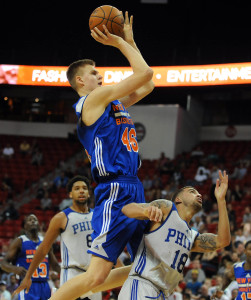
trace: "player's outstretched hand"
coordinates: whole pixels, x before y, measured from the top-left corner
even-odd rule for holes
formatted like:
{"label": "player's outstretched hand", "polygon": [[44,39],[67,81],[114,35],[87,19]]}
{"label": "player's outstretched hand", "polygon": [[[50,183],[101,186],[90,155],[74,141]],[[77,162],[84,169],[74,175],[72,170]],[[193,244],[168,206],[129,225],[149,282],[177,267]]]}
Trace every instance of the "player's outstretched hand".
{"label": "player's outstretched hand", "polygon": [[124,18],[125,20],[123,29],[124,33],[124,40],[130,44],[134,41],[133,30],[133,15],[132,17],[131,15],[129,19],[128,12],[127,10],[125,13],[125,18]]}
{"label": "player's outstretched hand", "polygon": [[219,201],[225,201],[225,197],[228,187],[228,174],[227,176],[226,171],[223,171],[223,175],[221,171],[219,171],[219,179],[217,179],[216,183],[215,192],[215,196],[218,202]]}
{"label": "player's outstretched hand", "polygon": [[32,283],[32,281],[29,277],[27,280],[26,276],[22,281],[18,288],[14,291],[12,297],[13,297],[21,292],[21,291],[26,289],[25,293],[28,293],[31,285]]}
{"label": "player's outstretched hand", "polygon": [[116,47],[119,45],[119,42],[122,38],[116,35],[114,35],[110,33],[105,25],[103,25],[104,31],[105,32],[102,32],[96,27],[91,30],[91,34],[92,36],[96,41],[101,43],[105,45],[108,45]]}
{"label": "player's outstretched hand", "polygon": [[161,222],[163,215],[162,210],[155,206],[148,206],[145,211],[145,215],[149,218],[150,221],[159,222]]}

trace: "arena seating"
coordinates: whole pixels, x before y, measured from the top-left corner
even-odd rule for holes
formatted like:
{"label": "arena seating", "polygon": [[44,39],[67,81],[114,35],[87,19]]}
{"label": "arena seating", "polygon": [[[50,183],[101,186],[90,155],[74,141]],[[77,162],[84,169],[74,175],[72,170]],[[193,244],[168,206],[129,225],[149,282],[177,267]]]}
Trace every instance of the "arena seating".
{"label": "arena seating", "polygon": [[[44,164],[39,168],[30,164],[30,158],[21,156],[18,152],[18,147],[21,141],[25,139],[30,143],[32,143],[33,138],[27,137],[14,137],[0,136],[4,139],[2,145],[9,142],[15,149],[15,155],[12,160],[0,160],[0,167],[4,169],[1,175],[7,172],[13,177],[15,186],[20,193],[25,187],[25,182],[28,181],[30,183],[35,181],[56,167],[60,161],[68,158],[79,150],[79,143],[72,145],[68,140],[64,139],[36,138],[44,154]],[[210,154],[215,153],[224,161],[224,167],[230,174],[233,170],[233,163],[245,157],[251,148],[251,142],[202,142],[200,146],[206,157]],[[47,226],[53,215],[57,213],[55,209],[44,211],[38,209],[40,204],[39,199],[33,199],[28,204],[24,204],[19,210],[20,220],[6,220],[0,227],[0,243],[6,242],[21,230],[21,225],[23,216],[31,212],[36,214],[40,222],[43,222]],[[159,175],[157,169],[158,160],[143,160],[142,165],[139,171],[139,178],[142,180],[147,173],[151,179],[157,174],[161,178],[163,186],[170,181],[170,174]],[[183,172],[183,175],[185,180],[194,178],[198,165],[197,161],[192,159],[191,152],[182,154],[186,161],[189,162]],[[241,224],[245,206],[250,205],[251,195],[245,195],[241,202],[232,202],[232,205],[237,214],[236,221],[238,227]],[[53,192],[50,196],[55,207],[67,196],[66,189],[60,188],[57,193]],[[247,175],[241,180],[230,180],[230,189],[238,182],[242,188],[246,185],[251,185],[250,166]],[[201,194],[210,194],[211,180],[209,179],[202,185],[198,187]],[[207,224],[207,231],[215,233],[217,230],[217,224]],[[172,161],[174,165],[180,160],[181,154]],[[1,192],[0,197],[3,202],[6,192]],[[210,168],[214,163],[209,162],[208,167]]]}
{"label": "arena seating", "polygon": [[[0,135],[2,149],[5,145],[9,144],[14,148],[15,152],[14,156],[10,159],[0,158],[0,167],[1,171],[0,178],[0,183],[5,173],[11,177],[14,187],[11,199],[15,201],[15,197],[31,186],[31,184],[36,183],[39,179],[55,169],[61,161],[65,161],[80,150],[80,145],[78,142],[74,142],[61,138],[51,138],[37,137]],[[19,211],[20,216],[20,220],[7,220],[2,224],[0,224],[0,244],[6,242],[20,232],[23,216],[29,213],[34,212],[38,213],[39,221],[48,223],[48,221],[55,213],[54,209],[45,213],[37,209],[40,205],[39,199],[33,199],[31,202],[22,206]],[[31,165],[31,155],[23,156],[19,151],[19,145],[24,139],[31,145],[35,140],[43,155],[43,162],[41,166]],[[8,191],[0,190],[0,203],[3,204],[7,201]]]}
{"label": "arena seating", "polygon": [[[5,173],[9,174],[13,181],[16,192],[20,193],[27,187],[28,187],[34,182],[38,181],[40,178],[56,168],[60,161],[64,161],[75,153],[79,151],[80,147],[80,143],[71,143],[68,139],[58,138],[53,138],[18,136],[0,135],[2,149],[6,144],[10,144],[14,148],[15,152],[14,156],[10,159],[0,159],[0,170],[1,168],[0,180]],[[39,166],[33,165],[31,163],[31,155],[23,156],[19,151],[19,145],[24,139],[31,145],[35,141],[41,150],[43,154],[43,164]],[[2,192],[0,194],[2,203],[7,197],[7,192],[0,191]]]}

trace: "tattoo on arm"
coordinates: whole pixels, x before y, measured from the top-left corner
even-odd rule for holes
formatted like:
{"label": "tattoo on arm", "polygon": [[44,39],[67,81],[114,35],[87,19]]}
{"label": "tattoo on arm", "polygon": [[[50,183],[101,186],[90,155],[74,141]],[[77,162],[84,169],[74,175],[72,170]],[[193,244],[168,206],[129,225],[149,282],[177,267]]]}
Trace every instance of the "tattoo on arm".
{"label": "tattoo on arm", "polygon": [[158,207],[159,209],[163,208],[167,208],[171,206],[172,204],[172,202],[168,200],[163,199],[159,199],[159,200],[152,201],[151,204],[152,205]]}
{"label": "tattoo on arm", "polygon": [[217,249],[216,240],[216,235],[212,234],[204,233],[206,234],[203,234],[199,235],[197,239],[198,243],[198,247],[199,247],[205,250],[213,251]]}

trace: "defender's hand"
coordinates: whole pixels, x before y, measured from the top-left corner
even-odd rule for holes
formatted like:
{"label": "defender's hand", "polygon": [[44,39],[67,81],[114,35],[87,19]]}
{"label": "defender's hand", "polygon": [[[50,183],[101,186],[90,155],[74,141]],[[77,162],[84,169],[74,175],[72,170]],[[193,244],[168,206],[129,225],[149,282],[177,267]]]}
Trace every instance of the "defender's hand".
{"label": "defender's hand", "polygon": [[228,188],[228,176],[224,170],[223,175],[221,171],[219,171],[219,179],[217,179],[216,183],[215,192],[215,196],[218,202],[219,201],[223,201],[225,200],[225,196]]}
{"label": "defender's hand", "polygon": [[162,210],[155,206],[148,206],[145,210],[145,214],[149,219],[151,221],[157,222],[161,222],[163,215]]}

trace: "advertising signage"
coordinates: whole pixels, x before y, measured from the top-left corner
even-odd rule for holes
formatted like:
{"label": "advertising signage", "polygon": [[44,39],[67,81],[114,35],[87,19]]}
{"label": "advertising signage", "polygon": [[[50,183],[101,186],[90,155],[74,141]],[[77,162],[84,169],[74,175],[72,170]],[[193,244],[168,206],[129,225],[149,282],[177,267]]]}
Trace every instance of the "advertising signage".
{"label": "advertising signage", "polygon": [[[241,84],[247,84],[251,83],[251,63],[246,63],[219,64],[209,65],[177,66],[160,66],[152,67],[154,73],[153,80],[156,87],[201,86],[226,85]],[[44,86],[69,86],[66,76],[67,67],[61,66],[39,66],[17,65],[6,65],[2,64],[0,67],[0,84],[21,85]],[[96,68],[103,77],[103,85],[110,85],[119,82],[132,74],[132,69],[128,67],[98,67]]]}

